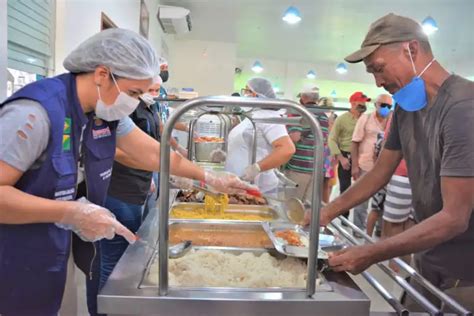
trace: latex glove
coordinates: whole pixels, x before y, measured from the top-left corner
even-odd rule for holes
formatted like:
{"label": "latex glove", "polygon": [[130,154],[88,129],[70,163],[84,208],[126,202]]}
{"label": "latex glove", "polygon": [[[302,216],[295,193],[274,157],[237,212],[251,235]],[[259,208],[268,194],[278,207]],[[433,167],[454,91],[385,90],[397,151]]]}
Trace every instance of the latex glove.
{"label": "latex glove", "polygon": [[86,198],[82,198],[74,202],[74,211],[66,212],[62,219],[56,225],[61,228],[74,231],[82,240],[95,242],[104,238],[111,239],[117,234],[122,236],[131,244],[136,241],[136,235],[129,230],[115,219],[115,217],[109,210],[89,202]]}
{"label": "latex glove", "polygon": [[236,175],[229,173],[218,173],[207,171],[205,174],[205,183],[210,186],[214,188],[216,191],[225,193],[234,194],[245,194],[247,189],[251,189],[255,191],[256,187],[245,182],[239,179]]}
{"label": "latex glove", "polygon": [[223,150],[219,149],[215,149],[211,151],[210,156],[212,162],[215,163],[219,163],[225,161],[226,157],[226,153]]}
{"label": "latex glove", "polygon": [[170,183],[174,186],[181,189],[186,190],[190,190],[193,188],[194,182],[192,179],[176,176],[172,176],[171,174],[170,179]]}
{"label": "latex glove", "polygon": [[260,167],[257,162],[245,168],[244,175],[242,176],[242,180],[250,182],[254,181],[257,176],[261,171]]}

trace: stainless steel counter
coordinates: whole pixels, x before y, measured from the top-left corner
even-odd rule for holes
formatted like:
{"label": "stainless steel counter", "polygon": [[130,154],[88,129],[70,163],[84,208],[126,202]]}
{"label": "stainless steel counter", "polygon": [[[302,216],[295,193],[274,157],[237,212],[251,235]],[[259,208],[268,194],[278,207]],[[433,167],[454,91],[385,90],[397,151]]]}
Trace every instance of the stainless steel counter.
{"label": "stainless steel counter", "polygon": [[[147,218],[138,232],[141,239],[127,249],[98,297],[99,312],[111,315],[226,315],[260,315],[264,314],[279,315],[314,315],[318,313],[322,315],[368,315],[370,304],[368,297],[363,293],[347,274],[330,272],[323,274],[334,291],[328,292],[318,292],[311,298],[306,298],[305,289],[288,291],[278,290],[253,290],[204,288],[197,290],[171,288],[167,296],[158,296],[158,288],[151,287],[139,288],[139,284],[142,279],[147,265],[153,257],[158,236],[158,218],[156,208]],[[170,205],[175,198],[176,190],[170,196]]]}

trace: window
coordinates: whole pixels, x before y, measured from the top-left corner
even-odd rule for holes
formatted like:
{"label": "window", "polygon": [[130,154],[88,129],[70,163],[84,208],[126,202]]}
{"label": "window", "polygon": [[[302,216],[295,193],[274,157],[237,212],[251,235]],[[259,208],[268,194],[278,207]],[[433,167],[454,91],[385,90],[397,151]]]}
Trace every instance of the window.
{"label": "window", "polygon": [[7,6],[8,40],[8,67],[14,69],[38,75],[47,76],[49,72],[53,70],[54,17],[54,0],[7,0]]}

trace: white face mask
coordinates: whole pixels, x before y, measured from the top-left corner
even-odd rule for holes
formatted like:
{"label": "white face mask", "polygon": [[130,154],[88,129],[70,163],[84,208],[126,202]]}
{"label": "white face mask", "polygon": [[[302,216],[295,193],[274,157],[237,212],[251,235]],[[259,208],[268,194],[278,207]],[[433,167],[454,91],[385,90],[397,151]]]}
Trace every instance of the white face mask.
{"label": "white face mask", "polygon": [[101,100],[100,90],[99,86],[97,86],[99,98],[96,104],[95,113],[97,117],[102,119],[106,121],[116,121],[126,117],[130,115],[137,107],[139,103],[139,100],[132,97],[121,91],[117,83],[113,74],[111,73],[112,78],[119,93],[115,101],[111,105],[107,105]]}
{"label": "white face mask", "polygon": [[141,95],[140,98],[147,106],[148,107],[149,107],[155,103],[154,96],[149,93],[145,93]]}

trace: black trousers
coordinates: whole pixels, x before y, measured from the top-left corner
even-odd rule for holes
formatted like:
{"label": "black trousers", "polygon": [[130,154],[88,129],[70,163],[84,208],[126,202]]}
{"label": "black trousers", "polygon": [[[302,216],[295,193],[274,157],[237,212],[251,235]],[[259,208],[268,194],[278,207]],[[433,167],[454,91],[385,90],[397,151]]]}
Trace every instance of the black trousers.
{"label": "black trousers", "polygon": [[[351,172],[351,168],[348,169],[350,170],[345,170],[339,162],[338,167],[338,175],[340,190],[340,194],[341,194],[347,190],[351,185],[352,177]],[[341,151],[341,153],[344,157],[349,159],[349,162],[351,162],[350,152]],[[345,213],[342,215],[347,218],[349,217],[349,211]]]}

